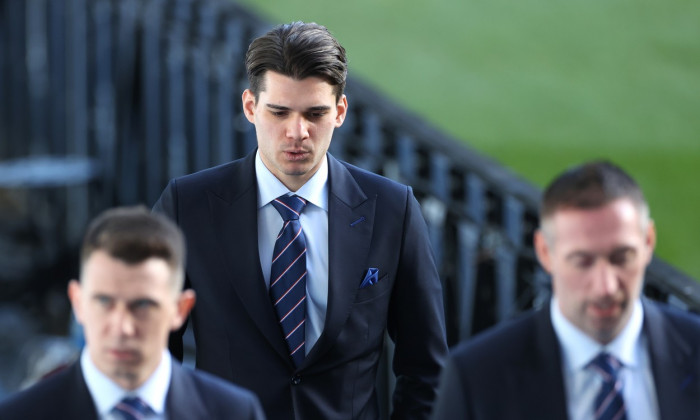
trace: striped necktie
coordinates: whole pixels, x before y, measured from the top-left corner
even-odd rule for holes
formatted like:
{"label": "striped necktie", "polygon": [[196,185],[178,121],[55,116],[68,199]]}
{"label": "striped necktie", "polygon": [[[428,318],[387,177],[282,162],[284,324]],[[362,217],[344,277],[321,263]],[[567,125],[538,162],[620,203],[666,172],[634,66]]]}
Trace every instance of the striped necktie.
{"label": "striped necktie", "polygon": [[112,409],[112,413],[119,418],[123,420],[141,420],[156,413],[144,401],[137,397],[125,397]]}
{"label": "striped necktie", "polygon": [[305,358],[306,284],[307,271],[306,266],[306,243],[299,219],[300,215],[307,203],[303,198],[295,195],[289,196],[285,195],[275,199],[272,203],[284,220],[283,226],[275,242],[271,267],[270,284],[269,293],[292,359],[297,368]]}
{"label": "striped necktie", "polygon": [[601,353],[588,365],[592,368],[603,378],[601,389],[595,399],[594,414],[594,419],[599,420],[626,420],[627,418],[622,392],[622,387],[620,379],[617,374],[622,366],[620,362],[613,356],[608,353]]}

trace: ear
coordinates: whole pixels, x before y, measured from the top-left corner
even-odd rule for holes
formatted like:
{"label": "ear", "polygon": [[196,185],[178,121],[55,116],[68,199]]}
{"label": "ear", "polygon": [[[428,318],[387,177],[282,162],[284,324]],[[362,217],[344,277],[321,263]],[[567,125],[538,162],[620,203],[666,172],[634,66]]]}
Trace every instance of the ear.
{"label": "ear", "polygon": [[337,114],[335,124],[335,128],[340,127],[343,123],[346,116],[348,107],[347,98],[345,94],[343,94],[337,104]]}
{"label": "ear", "polygon": [[255,116],[256,100],[255,96],[250,89],[246,89],[242,95],[242,100],[243,110],[245,115],[249,122],[255,124],[254,114]]}
{"label": "ear", "polygon": [[534,246],[537,257],[540,263],[547,273],[551,273],[551,257],[550,253],[551,251],[544,234],[541,229],[537,229],[534,234]]}
{"label": "ear", "polygon": [[196,295],[194,291],[190,289],[185,289],[180,295],[177,302],[177,311],[176,315],[173,320],[171,327],[172,331],[176,330],[181,327],[187,318],[195,303],[196,299]]}
{"label": "ear", "polygon": [[81,286],[78,280],[73,279],[68,283],[67,293],[70,301],[77,321],[82,325],[83,323],[82,318],[81,293]]}
{"label": "ear", "polygon": [[651,262],[656,242],[656,232],[654,220],[650,219],[648,225],[646,235],[646,244],[648,252],[648,259],[647,264]]}

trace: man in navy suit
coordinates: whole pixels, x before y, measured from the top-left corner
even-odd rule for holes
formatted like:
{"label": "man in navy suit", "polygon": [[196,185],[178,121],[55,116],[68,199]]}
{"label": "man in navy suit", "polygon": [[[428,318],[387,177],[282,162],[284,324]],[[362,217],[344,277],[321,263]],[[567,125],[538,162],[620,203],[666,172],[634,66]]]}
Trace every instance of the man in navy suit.
{"label": "man in navy suit", "polygon": [[252,393],[208,374],[187,369],[172,361],[167,346],[169,332],[180,327],[195,302],[195,294],[190,290],[183,291],[185,248],[183,237],[177,226],[165,217],[151,214],[145,207],[109,209],[93,221],[88,230],[82,248],[80,281],[72,280],[69,285],[68,293],[77,319],[84,328],[86,344],[79,361],[28,389],[12,396],[0,403],[0,418],[21,420],[45,418],[66,419],[232,419],[260,420],[265,418],[259,402]]}
{"label": "man in navy suit", "polygon": [[574,168],[557,177],[544,192],[540,213],[541,225],[534,238],[535,249],[541,265],[552,275],[553,298],[548,305],[471,339],[454,350],[445,368],[435,409],[434,419],[635,419],[698,419],[700,414],[700,317],[640,297],[645,269],[652,259],[656,235],[647,204],[637,183],[620,168],[607,162],[592,162]]}
{"label": "man in navy suit", "polygon": [[[187,281],[201,299],[191,318],[196,343],[196,366],[255,391],[270,419],[377,419],[379,414],[376,380],[386,330],[395,344],[393,368],[397,378],[392,407],[395,418],[428,418],[443,361],[447,352],[441,287],[421,210],[410,188],[337,160],[327,153],[334,129],[342,125],[349,105],[344,92],[347,69],[345,50],[323,25],[296,22],[279,26],[252,42],[245,58],[250,86],[242,95],[243,111],[256,130],[258,148],[245,158],[171,181],[153,209],[172,217],[184,231],[188,242]],[[304,202],[303,210],[295,210],[301,229],[294,227],[294,233],[305,236],[301,274],[290,287],[289,293],[302,293],[292,311],[304,310],[296,329],[287,331],[272,295],[279,276],[270,279],[278,253],[272,250],[289,225],[276,207],[287,200]],[[178,335],[170,349],[182,348]],[[298,259],[294,259],[289,270],[298,270]],[[292,336],[303,337],[290,344]]]}

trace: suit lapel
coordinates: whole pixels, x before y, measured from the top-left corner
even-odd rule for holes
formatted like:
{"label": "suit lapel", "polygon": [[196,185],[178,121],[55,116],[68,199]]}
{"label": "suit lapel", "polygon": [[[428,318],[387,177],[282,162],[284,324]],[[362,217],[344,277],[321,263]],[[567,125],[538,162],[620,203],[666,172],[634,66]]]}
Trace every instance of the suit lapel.
{"label": "suit lapel", "polygon": [[568,415],[559,343],[551,323],[549,304],[535,314],[535,333],[531,341],[522,351],[520,367],[514,371],[514,397],[520,401],[514,406],[522,408],[522,418],[553,419],[566,419]]}
{"label": "suit lapel", "polygon": [[209,203],[211,211],[211,222],[216,228],[218,248],[229,281],[253,321],[272,346],[291,365],[285,343],[280,332],[276,316],[269,299],[263,278],[258,249],[257,222],[257,186],[255,178],[254,161],[255,153],[251,153],[242,162],[225,185],[213,186],[208,192]]}
{"label": "suit lapel", "polygon": [[198,389],[195,385],[191,376],[177,363],[172,363],[172,374],[169,387],[166,398],[166,417],[172,420],[179,419],[197,419],[210,418],[207,412],[206,406],[202,400]]}
{"label": "suit lapel", "polygon": [[374,224],[376,197],[367,197],[345,167],[328,153],[329,179],[329,286],[328,303],[324,329],[316,344],[309,353],[302,366],[303,367],[311,364],[320,357],[332,346],[348,317],[360,283],[367,268],[366,263]]}
{"label": "suit lapel", "polygon": [[700,386],[698,382],[697,362],[694,358],[692,347],[683,336],[666,318],[657,305],[643,300],[645,317],[644,326],[648,341],[648,345],[658,402],[660,418],[675,418],[691,413],[697,413],[698,407],[698,394],[700,394]]}
{"label": "suit lapel", "polygon": [[97,419],[97,409],[88,388],[83,375],[79,359],[69,367],[66,373],[68,379],[71,383],[65,388],[67,393],[72,395],[65,395],[66,411],[60,414],[66,418],[83,419]]}

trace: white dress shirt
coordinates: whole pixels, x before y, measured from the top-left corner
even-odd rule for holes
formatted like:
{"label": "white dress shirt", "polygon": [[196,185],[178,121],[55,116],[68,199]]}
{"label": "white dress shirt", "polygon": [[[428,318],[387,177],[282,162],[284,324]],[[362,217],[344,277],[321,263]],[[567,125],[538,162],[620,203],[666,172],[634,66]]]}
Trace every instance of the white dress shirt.
{"label": "white dress shirt", "polygon": [[166,420],[165,411],[165,402],[172,374],[172,363],[171,356],[165,349],[160,363],[154,372],[141,387],[131,391],[123,389],[98,369],[90,358],[87,347],[82,351],[80,362],[86,384],[98,411],[98,418],[102,420],[111,420],[118,419],[110,412],[122,399],[128,396],[135,396],[140,398],[149,405],[155,414],[145,418],[149,420]]}
{"label": "white dress shirt", "polygon": [[602,377],[587,366],[597,354],[604,351],[616,357],[623,365],[618,374],[622,383],[623,395],[627,412],[627,418],[631,420],[655,420],[659,418],[658,405],[646,338],[642,331],[643,317],[643,307],[639,299],[635,302],[631,318],[619,335],[611,342],[604,346],[592,339],[565,318],[560,310],[557,299],[553,298],[551,302],[551,320],[561,347],[562,365],[569,418],[571,420],[589,420],[594,418],[593,413],[594,402],[602,383]]}
{"label": "white dress shirt", "polygon": [[285,194],[293,193],[309,201],[299,219],[304,233],[307,247],[306,309],[305,338],[305,354],[309,352],[320,336],[325,324],[328,295],[328,164],[325,155],[319,169],[298,191],[292,192],[268,170],[261,160],[259,152],[256,152],[255,165],[258,190],[258,241],[260,262],[266,286],[269,290],[271,263],[275,241],[283,225],[283,219],[271,203],[274,199]]}

